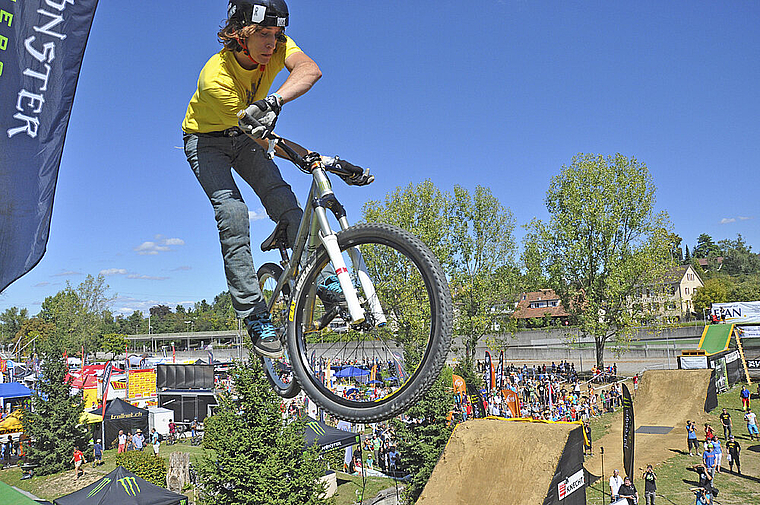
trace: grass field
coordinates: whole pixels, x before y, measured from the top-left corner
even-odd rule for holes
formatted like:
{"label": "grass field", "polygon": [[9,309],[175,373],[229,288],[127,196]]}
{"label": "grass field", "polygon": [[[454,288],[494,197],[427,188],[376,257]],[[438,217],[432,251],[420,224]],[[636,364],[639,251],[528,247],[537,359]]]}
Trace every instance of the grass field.
{"label": "grass field", "polygon": [[[27,480],[21,480],[22,474],[20,468],[14,467],[0,471],[0,480],[10,485],[31,493],[39,498],[51,501],[82,488],[99,479],[115,469],[116,450],[107,450],[104,455],[104,464],[94,469],[89,462],[84,466],[85,476],[76,481],[73,470],[42,477],[37,476]],[[365,499],[376,496],[381,490],[395,487],[393,479],[369,477],[363,480],[361,475],[353,475],[337,472],[338,490],[333,499],[333,505],[350,505],[356,502],[359,495],[363,492]],[[165,444],[161,446],[160,455],[168,460],[168,455],[173,452],[189,452],[192,464],[203,454],[203,449],[198,446],[192,446],[188,443],[183,442],[170,446]],[[194,502],[193,489],[183,493]]]}
{"label": "grass field", "polygon": [[[723,472],[715,476],[715,485],[720,491],[714,503],[726,505],[760,504],[760,442],[749,440],[739,398],[740,384],[718,396],[719,404],[717,408],[696,421],[697,426],[702,427],[706,421],[714,427],[723,445],[722,432],[718,416],[726,407],[732,418],[734,435],[741,445],[742,449],[740,458],[743,475],[728,472],[726,457],[723,458]],[[654,469],[658,476],[656,504],[683,505],[691,505],[695,503],[695,497],[689,488],[697,485],[697,475],[692,469],[702,458],[688,456],[685,427],[680,426],[675,428],[683,431],[683,447],[664,463]],[[587,504],[592,505],[608,504],[610,499],[608,481],[612,468],[608,468],[604,477],[587,488]],[[635,477],[634,483],[639,491],[640,503],[644,503],[644,487],[640,472]],[[607,415],[596,419],[594,423],[600,430],[604,430]],[[643,462],[635,462],[637,468],[647,464]],[[756,399],[753,403],[760,405]],[[605,493],[604,499],[601,492]]]}

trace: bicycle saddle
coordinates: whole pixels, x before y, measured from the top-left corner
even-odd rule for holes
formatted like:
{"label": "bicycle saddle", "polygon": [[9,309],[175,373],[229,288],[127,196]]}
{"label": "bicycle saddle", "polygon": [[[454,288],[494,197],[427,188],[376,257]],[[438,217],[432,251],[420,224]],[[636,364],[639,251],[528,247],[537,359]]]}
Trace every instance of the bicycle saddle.
{"label": "bicycle saddle", "polygon": [[287,248],[287,231],[288,221],[280,220],[277,224],[273,232],[262,242],[261,247],[262,252],[266,252],[272,250],[278,250],[281,248]]}

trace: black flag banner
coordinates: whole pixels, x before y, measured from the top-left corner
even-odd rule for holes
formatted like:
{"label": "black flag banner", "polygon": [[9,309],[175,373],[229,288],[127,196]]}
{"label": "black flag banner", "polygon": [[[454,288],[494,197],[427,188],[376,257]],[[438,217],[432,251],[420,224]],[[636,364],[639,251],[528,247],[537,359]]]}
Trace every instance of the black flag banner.
{"label": "black flag banner", "polygon": [[42,259],[48,240],[53,200],[65,137],[84,51],[98,0],[0,0],[0,291],[33,268]]}
{"label": "black flag banner", "polygon": [[633,402],[627,386],[623,383],[622,388],[623,422],[623,465],[627,476],[633,480],[634,472],[634,448],[635,436],[634,415]]}

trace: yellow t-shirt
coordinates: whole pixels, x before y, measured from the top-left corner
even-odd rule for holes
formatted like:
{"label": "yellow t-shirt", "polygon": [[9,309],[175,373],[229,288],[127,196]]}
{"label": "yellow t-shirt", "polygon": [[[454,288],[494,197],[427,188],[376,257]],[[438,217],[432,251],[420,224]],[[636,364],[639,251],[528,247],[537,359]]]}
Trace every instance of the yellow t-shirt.
{"label": "yellow t-shirt", "polygon": [[199,76],[197,89],[190,101],[182,126],[183,131],[187,133],[205,133],[224,130],[238,125],[237,113],[255,101],[266,97],[275,77],[284,67],[286,57],[302,50],[287,36],[286,43],[279,45],[263,71],[258,67],[252,70],[247,70],[240,66],[231,50],[224,49],[210,58],[203,68]]}

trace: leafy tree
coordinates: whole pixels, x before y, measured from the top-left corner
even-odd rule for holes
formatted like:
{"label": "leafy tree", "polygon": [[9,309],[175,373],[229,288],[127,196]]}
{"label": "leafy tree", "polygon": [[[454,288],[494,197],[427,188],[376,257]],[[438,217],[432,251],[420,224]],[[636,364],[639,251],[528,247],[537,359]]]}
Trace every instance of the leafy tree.
{"label": "leafy tree", "polygon": [[455,332],[464,340],[466,360],[474,360],[477,343],[485,336],[506,332],[512,323],[511,312],[519,290],[519,275],[514,258],[516,246],[513,237],[515,223],[511,211],[502,206],[488,188],[478,186],[472,196],[463,188],[456,185],[452,204],[451,233],[454,266],[451,277],[452,292],[458,315],[455,321]]}
{"label": "leafy tree", "polygon": [[542,266],[542,252],[539,248],[536,242],[523,240],[523,250],[520,261],[523,271],[521,283],[522,289],[529,292],[533,291],[537,291],[544,288],[549,284]]}
{"label": "leafy tree", "polygon": [[316,445],[304,451],[304,424],[302,420],[283,425],[279,398],[271,389],[264,375],[259,360],[252,360],[249,367],[238,366],[233,373],[236,396],[223,395],[216,415],[206,419],[203,443],[204,453],[199,463],[198,471],[203,487],[202,503],[218,505],[271,504],[320,504],[325,502],[319,496],[324,490],[318,480],[325,472],[319,461]]}
{"label": "leafy tree", "polygon": [[51,297],[47,297],[43,302],[39,316],[56,326],[56,336],[65,348],[77,348],[82,345],[93,350],[98,347],[102,332],[105,327],[105,320],[108,313],[108,305],[113,301],[112,297],[107,296],[108,287],[105,283],[105,277],[101,274],[96,278],[90,275],[75,289],[68,282],[65,289]]}
{"label": "leafy tree", "polygon": [[23,322],[19,330],[16,335],[16,341],[19,351],[28,345],[34,343],[35,346],[44,345],[45,342],[56,334],[56,328],[54,324],[50,323],[39,317],[34,317]]}
{"label": "leafy tree", "polygon": [[630,337],[630,329],[639,323],[644,315],[641,305],[632,303],[636,289],[655,284],[674,263],[670,254],[672,244],[669,219],[665,213],[654,213],[655,189],[646,166],[634,158],[628,158],[619,154],[605,158],[600,155],[580,154],[574,157],[570,166],[563,166],[560,174],[553,177],[545,200],[550,217],[549,223],[535,220],[529,225],[527,242],[534,242],[543,253],[544,265],[555,291],[583,336],[592,336],[595,341],[597,365],[603,366],[605,345],[610,339],[622,344]]}
{"label": "leafy tree", "polygon": [[128,335],[113,333],[104,334],[101,347],[102,351],[107,352],[112,354],[112,360],[118,354],[125,350],[128,342],[126,337]]}
{"label": "leafy tree", "polygon": [[752,248],[746,242],[740,233],[735,240],[723,240],[719,241],[719,246],[724,256],[722,269],[722,273],[734,276],[749,275],[760,275],[760,255],[752,252]]}
{"label": "leafy tree", "polygon": [[12,307],[5,310],[0,316],[0,344],[5,344],[13,342],[17,339],[17,334],[25,321],[29,319],[28,309],[24,308]]}
{"label": "leafy tree", "polygon": [[453,407],[453,397],[451,392],[452,372],[450,368],[445,368],[438,379],[420,401],[411,407],[405,414],[416,422],[408,424],[396,419],[394,421],[403,468],[410,473],[411,477],[404,490],[404,496],[408,503],[413,504],[422,492],[454,429],[447,424],[447,416]]}
{"label": "leafy tree", "polygon": [[695,258],[707,258],[711,255],[720,257],[721,253],[720,247],[715,243],[710,235],[704,233],[699,235],[696,246],[692,249],[692,256]]}
{"label": "leafy tree", "polygon": [[514,220],[510,211],[502,206],[487,188],[478,187],[472,196],[463,188],[455,186],[453,195],[442,192],[428,180],[418,185],[411,184],[403,188],[398,188],[387,196],[384,202],[368,202],[364,208],[365,219],[370,222],[383,222],[396,225],[415,234],[432,250],[447,274],[458,315],[455,324],[455,333],[463,339],[467,359],[472,359],[479,339],[486,335],[505,331],[509,326],[509,314],[518,281],[518,274],[514,259],[515,247],[513,236]]}
{"label": "leafy tree", "polygon": [[707,279],[702,287],[697,288],[692,296],[692,302],[696,311],[700,312],[704,309],[710,309],[713,303],[721,303],[729,301],[729,292],[733,287],[733,283],[727,278],[723,276]]}
{"label": "leafy tree", "polygon": [[51,339],[41,348],[41,377],[37,384],[37,393],[32,399],[33,411],[25,413],[22,419],[25,433],[33,442],[28,451],[28,460],[40,466],[37,470],[38,475],[46,475],[59,472],[70,468],[69,464],[74,448],[86,449],[87,431],[78,421],[83,411],[82,393],[70,395],[70,386],[65,381],[68,368],[63,359],[61,343]]}

